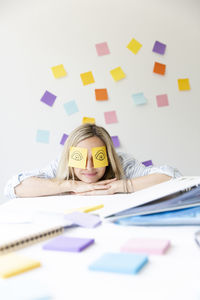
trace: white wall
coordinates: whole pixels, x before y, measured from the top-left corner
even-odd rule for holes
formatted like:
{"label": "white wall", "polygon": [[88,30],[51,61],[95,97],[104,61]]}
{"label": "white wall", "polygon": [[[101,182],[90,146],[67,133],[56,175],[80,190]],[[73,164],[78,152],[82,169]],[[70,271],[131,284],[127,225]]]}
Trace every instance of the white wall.
{"label": "white wall", "polygon": [[[199,152],[200,148],[199,135],[200,122],[199,115],[200,108],[198,72],[200,68],[200,31],[200,2],[196,0],[139,0],[97,0],[19,0],[15,1],[3,0],[0,4],[0,32],[1,42],[0,46],[1,144],[0,152],[1,162],[1,178],[0,185],[1,193],[7,179],[18,171],[43,166],[56,156],[62,148],[59,144],[63,132],[67,133],[80,124],[83,116],[95,117],[97,124],[104,126],[112,135],[119,135],[122,146],[120,150],[133,153],[135,157],[142,161],[150,159],[157,165],[166,163],[177,167],[185,175],[199,175],[200,168]],[[49,129],[51,134],[49,145],[35,143],[36,129]],[[59,80],[53,78],[50,67],[63,63],[69,76]],[[75,98],[80,112],[68,117],[63,108],[63,103]],[[40,102],[41,97],[46,89],[57,95],[55,105],[51,108]],[[120,65],[128,77],[122,81],[114,82],[108,71]],[[94,88],[108,88],[109,101],[99,103],[94,100]],[[103,112],[116,109],[119,122],[117,124],[105,125]],[[131,95],[137,92],[143,92],[148,100],[147,106],[135,107]],[[97,57],[95,43],[108,42],[111,54],[103,57]],[[83,87],[80,78],[80,73],[93,71],[96,83]],[[152,70],[155,60],[167,64],[166,76],[153,75]],[[126,46],[134,36],[143,46],[137,55],[131,53]],[[167,49],[164,56],[153,53],[152,48],[155,40],[167,43]],[[157,108],[155,95],[168,93],[170,106],[161,108]],[[177,85],[177,78],[190,78],[191,91],[179,92]]]}

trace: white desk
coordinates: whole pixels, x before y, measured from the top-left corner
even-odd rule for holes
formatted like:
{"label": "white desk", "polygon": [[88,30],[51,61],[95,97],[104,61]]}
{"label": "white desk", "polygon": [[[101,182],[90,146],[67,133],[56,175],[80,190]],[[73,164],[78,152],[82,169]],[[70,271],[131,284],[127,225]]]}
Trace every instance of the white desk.
{"label": "white desk", "polygon": [[[194,240],[194,233],[199,227],[125,227],[105,222],[99,227],[92,229],[86,229],[78,227],[68,229],[64,234],[68,236],[85,237],[91,237],[95,239],[95,244],[89,247],[85,251],[78,253],[48,251],[42,250],[42,243],[19,250],[18,253],[37,259],[41,262],[42,267],[19,275],[10,279],[0,279],[0,281],[7,280],[11,283],[17,277],[26,278],[35,278],[47,285],[50,292],[56,300],[91,299],[143,299],[147,300],[182,299],[193,300],[200,299],[200,248],[198,248]],[[120,248],[125,241],[133,237],[141,237],[164,238],[170,240],[172,245],[168,252],[164,255],[150,255],[148,264],[136,275],[126,275],[89,271],[87,266],[106,252],[119,252]],[[63,211],[70,207],[77,207],[86,206],[95,202],[93,197],[80,197],[79,199],[66,196],[57,196],[53,197],[49,197],[29,199],[19,199],[13,200],[4,204],[0,207],[0,211],[4,210],[7,211],[15,209],[19,210],[38,210]],[[6,235],[11,231],[27,230],[28,227],[33,225],[18,224],[16,225],[0,224],[0,235]]]}

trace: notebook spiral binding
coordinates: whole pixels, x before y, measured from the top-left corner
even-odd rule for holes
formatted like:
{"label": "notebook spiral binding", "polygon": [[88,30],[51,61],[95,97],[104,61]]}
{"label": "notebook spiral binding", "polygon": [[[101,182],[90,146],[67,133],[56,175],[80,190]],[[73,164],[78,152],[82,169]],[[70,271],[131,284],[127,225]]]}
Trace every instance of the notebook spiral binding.
{"label": "notebook spiral binding", "polygon": [[35,234],[29,235],[28,237],[24,237],[8,243],[3,244],[5,245],[0,246],[0,255],[2,254],[6,254],[9,252],[11,252],[39,242],[44,240],[49,239],[55,236],[59,235],[63,233],[65,228],[60,226],[58,227],[54,227],[54,228],[39,232]]}

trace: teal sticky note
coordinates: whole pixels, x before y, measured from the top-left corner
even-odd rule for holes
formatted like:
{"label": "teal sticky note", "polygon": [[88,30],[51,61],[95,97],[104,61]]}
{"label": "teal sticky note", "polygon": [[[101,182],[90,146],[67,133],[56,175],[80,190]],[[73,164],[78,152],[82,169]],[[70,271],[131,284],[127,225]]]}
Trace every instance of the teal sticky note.
{"label": "teal sticky note", "polygon": [[49,131],[45,130],[37,130],[36,137],[36,141],[40,143],[44,143],[48,144],[49,142],[49,135],[50,135]]}
{"label": "teal sticky note", "polygon": [[124,253],[106,253],[103,255],[96,261],[89,266],[89,269],[95,271],[100,271],[111,272],[129,274],[137,274],[144,265],[148,262],[148,258],[147,256],[142,254]]}
{"label": "teal sticky note", "polygon": [[69,116],[79,111],[76,103],[75,100],[71,100],[73,101],[66,102],[64,105],[64,108],[66,112]]}
{"label": "teal sticky note", "polygon": [[147,99],[145,97],[143,93],[135,93],[137,94],[133,94],[132,97],[135,104],[136,105],[142,105],[147,103]]}

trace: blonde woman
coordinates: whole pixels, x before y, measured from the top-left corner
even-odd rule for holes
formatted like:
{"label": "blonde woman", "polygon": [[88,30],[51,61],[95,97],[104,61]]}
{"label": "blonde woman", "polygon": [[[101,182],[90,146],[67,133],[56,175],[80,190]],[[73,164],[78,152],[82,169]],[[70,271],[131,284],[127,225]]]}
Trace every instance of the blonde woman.
{"label": "blonde woman", "polygon": [[[146,167],[128,154],[122,153],[116,153],[112,140],[108,132],[102,127],[92,124],[84,124],[73,130],[69,136],[65,144],[60,160],[56,160],[50,163],[46,168],[27,172],[20,173],[12,177],[8,182],[5,188],[5,194],[8,198],[25,197],[34,197],[69,193],[81,195],[105,195],[119,193],[134,192],[171,179],[182,176],[178,170],[169,166],[153,167],[154,166]],[[85,168],[78,168],[69,166],[69,154],[71,147],[77,147],[87,149],[87,158]],[[108,162],[107,166],[95,168],[93,162],[92,149],[98,147],[102,147],[106,147]]]}

